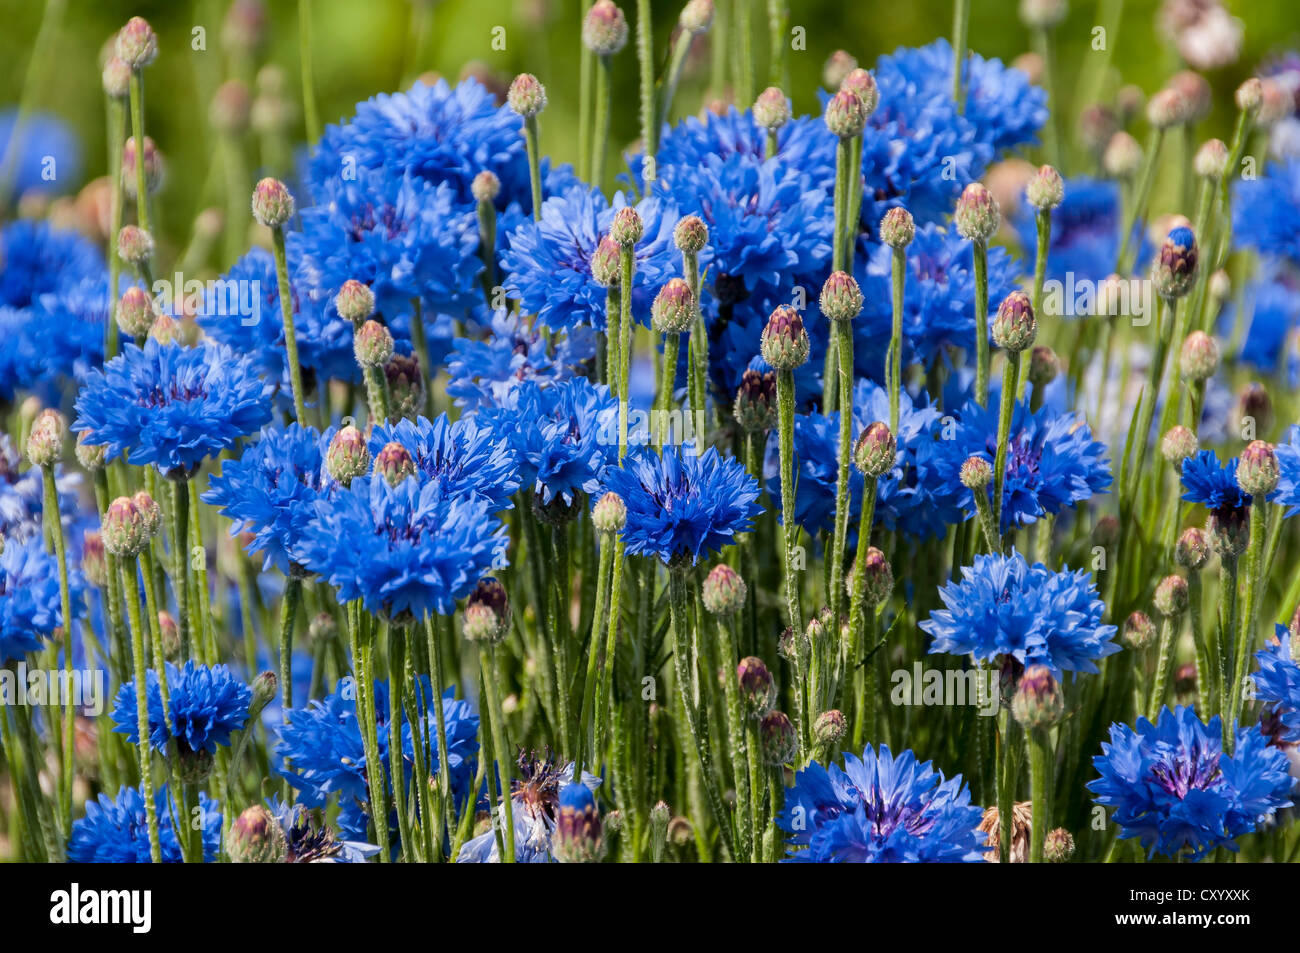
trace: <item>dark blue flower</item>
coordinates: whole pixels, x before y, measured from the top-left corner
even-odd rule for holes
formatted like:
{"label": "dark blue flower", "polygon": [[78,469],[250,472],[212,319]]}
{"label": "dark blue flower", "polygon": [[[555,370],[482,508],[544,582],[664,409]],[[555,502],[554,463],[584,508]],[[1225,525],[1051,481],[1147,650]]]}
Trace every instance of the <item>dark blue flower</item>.
{"label": "dark blue flower", "polygon": [[1259,824],[1292,803],[1289,798],[1291,783],[1286,755],[1271,746],[1258,727],[1237,731],[1233,755],[1223,752],[1221,718],[1216,715],[1207,726],[1199,720],[1191,707],[1162,708],[1156,724],[1139,717],[1135,730],[1119,723],[1111,726],[1109,743],[1102,743],[1102,754],[1092,760],[1101,776],[1088,785],[1097,803],[1114,808],[1112,819],[1120,825],[1120,839],[1137,838],[1150,853],[1176,857],[1186,852],[1192,861],[1221,846],[1236,850],[1235,838],[1254,831]]}
{"label": "dark blue flower", "polygon": [[[519,300],[522,310],[537,315],[538,323],[555,330],[569,330],[581,325],[603,330],[606,326],[606,289],[597,284],[591,273],[590,260],[618,210],[629,203],[620,191],[609,204],[599,190],[578,183],[543,202],[541,220],[521,222],[506,238],[508,249],[501,254],[501,266],[509,273],[503,285],[511,298]],[[651,301],[662,284],[679,271],[678,256],[672,241],[677,212],[670,204],[653,197],[635,205],[644,225],[644,237],[635,245],[632,308],[634,317],[643,323],[648,322]]]}
{"label": "dark blue flower", "polygon": [[951,581],[938,592],[946,608],[934,611],[919,627],[933,638],[929,652],[972,656],[978,661],[991,663],[1009,655],[1023,666],[1044,665],[1059,675],[1062,671],[1097,672],[1096,661],[1121,650],[1112,640],[1117,627],[1102,623],[1105,608],[1088,572],[1064,570],[1056,573],[1040,563],[1031,565],[1014,549],[1010,555],[978,554],[972,567],[963,567],[961,582]]}
{"label": "dark blue flower", "polygon": [[1275,452],[1279,465],[1279,481],[1276,489],[1269,499],[1285,507],[1285,517],[1290,517],[1300,513],[1300,426],[1293,426],[1288,429],[1285,440],[1275,445]]}
{"label": "dark blue flower", "polygon": [[248,552],[264,554],[264,568],[274,567],[287,575],[293,563],[300,563],[296,551],[314,502],[325,497],[334,485],[324,468],[324,461],[333,433],[332,429],[323,435],[294,423],[284,430],[266,428],[258,441],[247,446],[239,459],[222,461],[220,473],[211,477],[204,501],[221,508],[223,515],[232,520],[231,535],[247,532],[254,534]]}
{"label": "dark blue flower", "polygon": [[1275,373],[1280,370],[1293,371],[1295,357],[1294,334],[1300,315],[1300,282],[1294,268],[1277,259],[1264,259],[1258,273],[1247,287],[1241,308],[1233,301],[1225,305],[1219,323],[1220,332],[1225,340],[1232,340],[1239,322],[1248,322],[1240,347],[1240,359],[1266,372]]}
{"label": "dark blue flower", "polygon": [[844,769],[832,764],[827,768],[814,761],[796,774],[793,788],[786,789],[783,807],[777,817],[778,827],[790,834],[788,859],[795,862],[851,863],[982,862],[987,836],[979,830],[982,809],[971,804],[970,794],[960,775],[947,780],[927,762],[918,762],[910,748],[895,757],[885,744],[878,752],[868,744],[861,759],[844,752]]}
{"label": "dark blue flower", "polygon": [[[416,421],[402,419],[397,424],[375,426],[371,432],[369,447],[373,459],[390,442],[399,443],[410,453],[418,473],[424,478],[439,482],[445,495],[451,499],[474,498],[488,502],[492,513],[510,507],[509,499],[520,486],[519,467],[507,439],[472,415],[451,422],[444,413],[431,422],[422,416]],[[528,430],[533,428],[526,426],[517,429]]]}
{"label": "dark blue flower", "polygon": [[1184,459],[1180,476],[1185,490],[1181,500],[1202,505],[1211,511],[1240,510],[1251,506],[1251,496],[1243,492],[1237,484],[1236,475],[1238,460],[1235,456],[1221,466],[1214,450],[1200,450],[1195,456]]}
{"label": "dark blue flower", "polygon": [[[1034,413],[1026,400],[1015,404],[1011,423],[1003,492],[1001,528],[1003,532],[1060,513],[1065,509],[1108,489],[1111,479],[1107,446],[1093,439],[1091,431],[1080,415],[1069,413],[1059,415],[1046,405]],[[942,441],[946,479],[960,487],[960,468],[966,459],[977,454],[993,465],[996,459],[998,418],[997,409],[988,409],[972,400],[967,402],[958,413],[958,425],[950,440]],[[961,502],[968,513],[975,511],[971,490],[962,487]]]}
{"label": "dark blue flower", "polygon": [[363,840],[340,840],[329,827],[314,824],[310,813],[302,803],[290,805],[274,795],[267,800],[267,805],[285,837],[287,863],[365,863],[380,850]]}
{"label": "dark blue flower", "polygon": [[232,447],[237,439],[254,432],[270,420],[270,384],[257,376],[250,359],[217,344],[189,347],[149,340],[142,349],[130,343],[101,370],[91,370],[76,403],[77,417],[72,429],[86,433],[88,442],[106,447],[110,460],[128,453],[133,465],[154,464],[160,472],[191,471],[208,458]]}
{"label": "dark blue flower", "polygon": [[1276,623],[1274,637],[1269,640],[1264,649],[1255,654],[1259,669],[1251,676],[1255,690],[1255,697],[1264,707],[1263,722],[1266,733],[1275,745],[1281,743],[1287,746],[1293,746],[1300,742],[1300,665],[1294,657],[1291,634],[1286,626]]}
{"label": "dark blue flower", "polygon": [[[123,787],[115,799],[101,793],[96,801],[87,801],[85,817],[74,821],[67,849],[68,861],[75,863],[150,863],[150,849],[144,796],[139,788]],[[173,814],[180,813],[180,807],[164,785],[154,793],[162,861],[166,863],[181,863],[184,857],[172,823]],[[200,790],[198,808],[201,821],[204,863],[215,860],[220,844],[222,819],[218,804]]]}
{"label": "dark blue flower", "polygon": [[32,385],[42,378],[80,379],[90,367],[101,365],[104,359],[106,330],[109,319],[109,293],[107,281],[96,277],[87,277],[56,292],[49,292],[39,295],[33,309],[32,343],[40,365],[33,370]]}
{"label": "dark blue flower", "polygon": [[472,411],[481,406],[506,406],[512,391],[527,382],[554,383],[572,377],[582,365],[595,355],[596,342],[594,331],[587,325],[574,326],[566,332],[547,334],[530,325],[522,313],[503,309],[492,313],[487,337],[481,341],[462,336],[454,341],[447,365],[450,380],[447,390],[460,406]]}
{"label": "dark blue flower", "polygon": [[5,226],[0,232],[0,305],[21,309],[31,308],[43,294],[61,291],[88,278],[94,279],[106,276],[104,260],[96,246],[78,232],[58,229],[48,223],[20,219]]}
{"label": "dark blue flower", "polygon": [[493,505],[482,498],[449,498],[442,481],[407,478],[394,487],[378,476],[355,479],[348,490],[316,503],[302,540],[303,565],[338,589],[340,600],[362,599],[368,611],[395,617],[409,613],[418,618],[429,612],[448,614],[488,570],[505,565],[508,539],[501,521],[493,515]]}
{"label": "dark blue flower", "polygon": [[[189,659],[182,669],[166,662],[167,683],[169,694],[166,720],[157,672],[151,669],[146,674],[150,742],[154,748],[165,752],[169,740],[175,737],[183,751],[214,753],[218,745],[229,746],[231,733],[240,730],[248,720],[252,691],[222,663],[208,668]],[[139,741],[136,685],[132,680],[119,687],[113,712],[114,731],[125,735],[133,744]]]}
{"label": "dark blue flower", "polygon": [[[40,534],[27,539],[7,539],[0,555],[0,662],[22,659],[26,653],[41,650],[42,641],[63,625],[58,567],[54,557],[45,548]],[[76,615],[84,604],[82,594],[84,587],[80,574],[72,571],[69,580],[71,603]]]}
{"label": "dark blue flower", "polygon": [[1233,183],[1233,236],[1238,245],[1255,249],[1261,253],[1280,256],[1300,265],[1300,158],[1291,158],[1286,161],[1268,164],[1263,175],[1250,179],[1239,179]]}
{"label": "dark blue flower", "polygon": [[759,494],[757,482],[735,458],[721,456],[713,446],[700,455],[691,447],[676,446],[660,452],[650,447],[630,448],[621,466],[608,470],[604,489],[618,493],[627,507],[627,522],[622,539],[629,554],[656,556],[666,564],[682,559],[692,564],[735,541],[736,535],[749,529],[752,518],[763,510],[756,502]]}

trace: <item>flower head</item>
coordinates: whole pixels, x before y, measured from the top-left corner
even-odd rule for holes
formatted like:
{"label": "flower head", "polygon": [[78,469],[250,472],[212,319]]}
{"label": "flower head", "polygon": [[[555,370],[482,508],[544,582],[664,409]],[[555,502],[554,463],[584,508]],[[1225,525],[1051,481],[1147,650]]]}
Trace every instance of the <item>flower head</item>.
{"label": "flower head", "polygon": [[1184,492],[1182,500],[1203,505],[1211,511],[1243,510],[1251,506],[1251,496],[1241,490],[1237,482],[1238,459],[1234,457],[1221,465],[1214,450],[1200,450],[1193,456],[1188,457],[1182,462],[1181,475]]}
{"label": "flower head", "polygon": [[[158,750],[165,751],[169,740],[175,738],[183,751],[214,753],[218,745],[229,745],[231,733],[242,728],[247,721],[252,691],[224,665],[204,666],[189,660],[181,669],[167,662],[166,671],[169,694],[166,720],[157,672],[148,670],[146,680],[150,744]],[[120,686],[113,711],[114,731],[125,735],[133,744],[139,741],[136,686],[133,681]]]}
{"label": "flower head", "polygon": [[[74,822],[68,844],[68,861],[75,863],[150,863],[150,846],[144,797],[140,788],[123,787],[114,799],[102,792],[95,801],[86,802],[85,816]],[[181,810],[177,800],[171,797],[168,787],[164,785],[154,795],[163,863],[181,863],[184,855],[171,818]],[[200,790],[198,808],[202,832],[204,862],[212,862],[216,857],[221,839],[222,816],[217,803]]]}
{"label": "flower head", "polygon": [[[53,555],[49,553],[39,535],[25,539],[6,538],[0,557],[0,662],[22,659],[28,652],[38,651],[42,646],[42,639],[48,638],[65,623],[62,615],[58,567]],[[79,608],[84,604],[81,596],[84,586],[80,573],[73,572],[69,580],[72,606]]]}
{"label": "flower head", "polygon": [[509,508],[509,498],[519,487],[518,466],[507,440],[474,416],[466,416],[452,423],[444,413],[431,421],[422,417],[415,421],[403,419],[392,425],[375,426],[371,432],[369,450],[376,460],[387,445],[395,443],[406,449],[416,472],[423,478],[438,482],[448,498],[476,498],[488,502],[493,512]]}

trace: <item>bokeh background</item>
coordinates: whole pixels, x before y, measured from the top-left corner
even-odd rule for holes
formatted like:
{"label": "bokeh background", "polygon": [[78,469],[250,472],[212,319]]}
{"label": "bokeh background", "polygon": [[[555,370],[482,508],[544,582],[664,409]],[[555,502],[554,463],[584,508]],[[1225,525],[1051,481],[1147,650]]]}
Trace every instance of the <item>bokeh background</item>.
{"label": "bokeh background", "polygon": [[[56,185],[67,193],[106,171],[104,107],[99,72],[106,41],[130,15],[145,15],[160,36],[160,55],[147,74],[147,128],[166,158],[166,185],[160,199],[163,244],[184,244],[197,214],[205,207],[223,205],[223,170],[209,115],[214,92],[226,77],[242,77],[256,90],[261,67],[278,66],[286,118],[285,147],[302,149],[304,140],[299,63],[299,4],[293,0],[266,0],[262,41],[253,56],[232,54],[227,19],[231,0],[53,0],[48,55],[33,63],[33,51],[48,5],[40,0],[0,0],[0,106],[13,107],[29,83],[32,106],[67,121],[80,147],[80,167],[67,169]],[[561,162],[576,158],[579,30],[584,0],[311,0],[316,94],[323,122],[350,116],[356,102],[378,93],[407,87],[418,76],[435,73],[453,80],[470,72],[503,88],[518,71],[534,72],[547,86],[550,103],[542,119],[543,150]],[[844,0],[790,0],[791,25],[804,28],[806,49],[790,54],[791,91],[797,112],[815,111],[823,65],[830,52],[843,47],[867,67],[882,53],[951,34],[951,0],[897,0],[888,4]],[[1159,27],[1158,0],[1072,0],[1067,20],[1055,32],[1063,122],[1067,136],[1090,91],[1083,89],[1095,26],[1119,14],[1103,96],[1124,81],[1152,93],[1182,63]],[[1208,73],[1216,94],[1216,109],[1199,134],[1230,138],[1233,89],[1267,58],[1300,46],[1300,4],[1293,0],[1231,0],[1226,6],[1246,24],[1243,47],[1235,63]],[[972,0],[970,48],[985,55],[1012,61],[1030,48],[1029,33],[1017,17],[1017,0]],[[627,145],[637,136],[636,56],[631,43],[616,59],[612,142]],[[674,105],[675,116],[694,112],[730,92],[711,77],[707,38],[699,41]],[[665,58],[683,0],[653,0],[655,55]],[[753,25],[759,84],[767,74],[768,26],[762,0],[754,0]],[[266,147],[252,150],[248,179],[267,169]],[[733,0],[717,0],[722,15]],[[631,21],[635,3],[624,4]]]}

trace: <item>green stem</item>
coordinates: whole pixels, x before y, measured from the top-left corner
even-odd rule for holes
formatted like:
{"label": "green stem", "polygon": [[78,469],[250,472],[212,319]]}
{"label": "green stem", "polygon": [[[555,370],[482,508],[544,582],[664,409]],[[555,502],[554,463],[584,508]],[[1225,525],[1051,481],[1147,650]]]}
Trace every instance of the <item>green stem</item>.
{"label": "green stem", "polygon": [[981,406],[987,406],[989,394],[990,354],[988,323],[988,311],[987,246],[984,241],[979,240],[972,242],[973,252],[975,287],[974,313],[976,332],[976,398]]}
{"label": "green stem", "polygon": [[[438,765],[437,776],[441,814],[441,823],[449,830],[454,827],[454,805],[450,788],[450,775],[446,766],[447,750],[446,720],[442,699],[445,688],[439,641],[434,616],[425,615],[425,631],[433,694],[430,704],[434,710]],[[435,832],[437,843],[441,845],[443,835],[440,828]],[[472,805],[467,805],[467,813],[473,814]]]}
{"label": "green stem", "polygon": [[1234,722],[1241,717],[1245,680],[1251,668],[1251,651],[1255,643],[1261,593],[1260,569],[1266,533],[1269,502],[1258,497],[1250,508],[1249,527],[1249,541],[1246,556],[1245,576],[1243,583],[1244,601],[1234,655],[1234,677],[1232,685],[1230,706],[1225,714],[1225,722]]}
{"label": "green stem", "polygon": [[1152,130],[1143,159],[1143,164],[1139,173],[1138,187],[1124,223],[1120,246],[1116,261],[1115,273],[1126,276],[1130,267],[1128,263],[1129,253],[1135,228],[1139,222],[1144,220],[1160,151],[1164,139],[1165,131],[1157,128]]}
{"label": "green stem", "polygon": [[542,182],[540,170],[539,132],[537,119],[535,115],[526,118],[523,127],[529,166],[529,170],[534,221],[540,221],[542,201]]}
{"label": "green stem", "polygon": [[609,137],[612,70],[609,56],[599,56],[597,60],[597,69],[595,99],[595,115],[591,161],[591,176],[590,181],[597,189],[601,189],[605,174],[605,164]]}
{"label": "green stem", "polygon": [[[66,542],[63,527],[53,466],[42,466],[43,508],[54,547],[57,566],[63,639],[64,672],[68,679],[68,684],[72,685],[74,628],[69,583]],[[63,830],[71,830],[72,800],[72,789],[75,773],[74,728],[76,710],[70,698],[63,698],[63,722],[62,755],[60,759],[59,799]],[[83,656],[89,660],[85,647],[83,634]]]}
{"label": "green stem", "polygon": [[727,722],[731,760],[734,767],[736,805],[738,862],[751,862],[754,857],[754,836],[752,816],[750,781],[747,768],[749,756],[738,682],[736,674],[738,658],[730,620],[719,616],[716,620],[716,627],[727,711]]}
{"label": "green stem", "polygon": [[1001,391],[997,442],[993,473],[992,524],[999,537],[1001,533],[1003,497],[1011,425],[1014,411],[1015,397],[1022,359],[1022,353],[1009,351],[1005,355],[1004,373]]}
{"label": "green stem", "polygon": [[794,465],[793,433],[794,427],[794,378],[792,370],[778,370],[777,375],[777,391],[783,539],[784,543],[784,584],[788,623],[797,636],[802,630],[795,562],[797,524],[795,520]]}
{"label": "green stem", "polygon": [[298,0],[299,22],[299,48],[301,77],[303,92],[305,126],[309,143],[315,143],[321,138],[322,130],[314,90],[312,44],[311,0]]}
{"label": "green stem", "polygon": [[482,648],[481,660],[483,683],[488,703],[486,707],[491,714],[491,731],[502,788],[500,798],[501,818],[505,856],[500,857],[502,863],[514,863],[516,859],[512,799],[510,791],[512,774],[509,756],[509,745],[505,728],[504,713],[501,705],[497,683],[498,673],[496,668],[494,647],[489,645]]}
{"label": "green stem", "polygon": [[171,580],[178,611],[177,624],[181,647],[181,661],[187,661],[195,657],[192,641],[188,576],[188,496],[185,484],[189,479],[182,477],[167,480],[169,487],[172,533],[172,553]]}
{"label": "green stem", "polygon": [[652,192],[655,179],[654,161],[657,150],[657,139],[658,127],[656,115],[653,49],[653,28],[650,9],[650,0],[637,0],[636,46],[639,71],[640,115],[641,133],[645,159],[643,170],[644,191],[647,196]]}
{"label": "green stem", "polygon": [[131,633],[134,681],[137,710],[138,755],[141,779],[141,791],[145,806],[151,861],[160,864],[162,859],[157,812],[154,797],[150,755],[151,751],[146,673],[147,669],[144,642],[144,627],[140,609],[140,594],[137,580],[138,564],[136,558],[126,558],[123,563],[123,580]]}
{"label": "green stem", "polygon": [[278,226],[271,229],[279,297],[285,336],[285,341],[296,421],[303,426],[307,426],[301,369],[293,316],[293,300],[288,271],[284,232],[282,228]]}
{"label": "green stem", "polygon": [[142,74],[137,70],[132,70],[129,82],[129,94],[132,134],[136,148],[136,180],[137,190],[136,199],[137,221],[138,226],[145,231],[149,232],[148,196],[144,156],[144,118]]}
{"label": "green stem", "polygon": [[1146,714],[1149,721],[1155,722],[1162,706],[1169,687],[1172,665],[1174,646],[1179,627],[1177,618],[1165,617],[1161,619],[1156,673],[1149,692]]}
{"label": "green stem", "polygon": [[[1048,731],[1040,728],[1028,732],[1031,780],[1031,837],[1029,859],[1030,863],[1042,863],[1044,859],[1044,848],[1047,830],[1050,825],[1050,815],[1052,776],[1052,748]],[[1012,825],[1006,824],[1007,830]]]}
{"label": "green stem", "polygon": [[962,74],[967,54],[967,38],[970,9],[970,0],[954,0],[953,39],[952,45],[954,54],[953,75],[953,99],[957,104],[959,112],[963,110],[964,102],[964,94]]}

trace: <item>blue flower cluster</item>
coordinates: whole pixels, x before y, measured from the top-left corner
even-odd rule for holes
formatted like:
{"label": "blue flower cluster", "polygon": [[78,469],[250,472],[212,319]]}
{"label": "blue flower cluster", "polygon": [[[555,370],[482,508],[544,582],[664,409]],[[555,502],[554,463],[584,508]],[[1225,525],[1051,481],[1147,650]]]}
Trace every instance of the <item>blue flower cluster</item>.
{"label": "blue flower cluster", "polygon": [[[144,796],[140,788],[123,787],[114,799],[102,793],[94,800],[86,802],[84,817],[74,821],[67,848],[68,860],[73,863],[150,863],[150,854]],[[183,856],[172,819],[180,810],[165,784],[154,794],[163,863],[182,863]],[[222,818],[218,804],[201,791],[197,807],[202,831],[204,863],[213,862],[221,842]]]}

